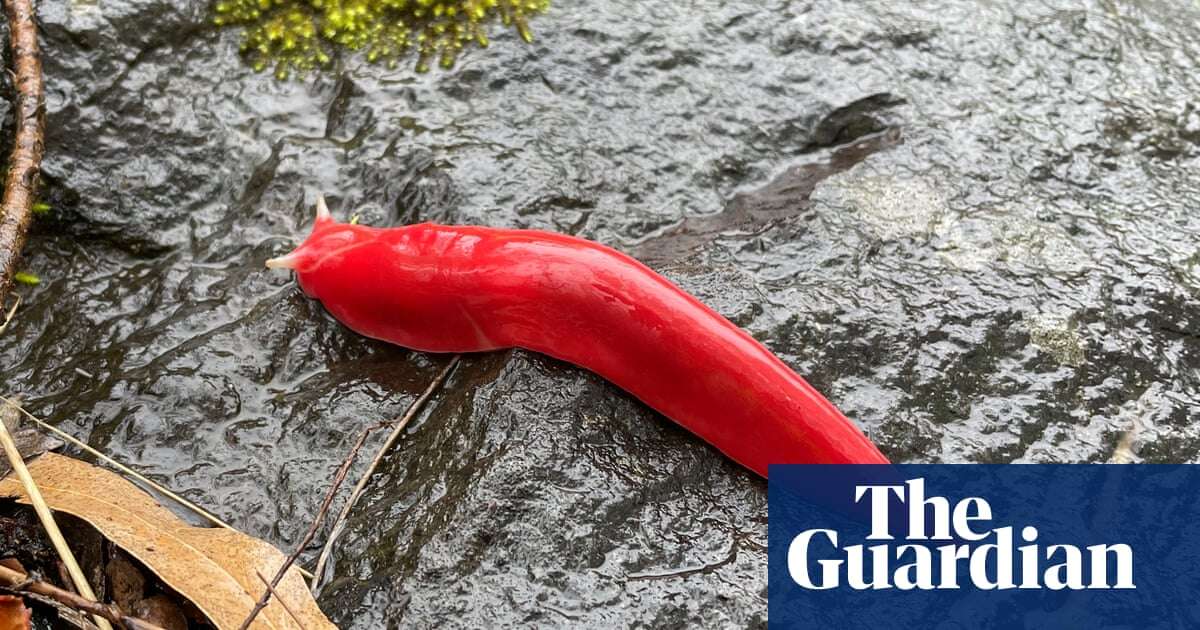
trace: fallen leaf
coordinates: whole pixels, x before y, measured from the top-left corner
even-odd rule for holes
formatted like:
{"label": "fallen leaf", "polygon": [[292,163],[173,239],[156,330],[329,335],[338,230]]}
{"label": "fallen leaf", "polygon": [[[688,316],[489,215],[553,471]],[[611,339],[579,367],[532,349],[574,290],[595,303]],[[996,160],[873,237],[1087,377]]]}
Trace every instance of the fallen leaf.
{"label": "fallen leaf", "polygon": [[0,595],[0,630],[30,630],[31,624],[31,611],[26,607],[21,597],[6,595]]}
{"label": "fallen leaf", "polygon": [[[220,630],[236,630],[264,591],[255,571],[274,576],[286,557],[267,543],[227,529],[190,527],[136,486],[112,472],[71,458],[47,453],[28,463],[29,470],[51,508],[86,520],[105,537],[148,568],[154,575],[197,606]],[[295,567],[290,568],[276,589],[303,624],[304,630],[337,629],[319,609]],[[273,597],[250,627],[257,629],[293,629],[299,626]],[[21,483],[13,478],[0,479],[0,496],[16,497],[20,502],[27,502]]]}

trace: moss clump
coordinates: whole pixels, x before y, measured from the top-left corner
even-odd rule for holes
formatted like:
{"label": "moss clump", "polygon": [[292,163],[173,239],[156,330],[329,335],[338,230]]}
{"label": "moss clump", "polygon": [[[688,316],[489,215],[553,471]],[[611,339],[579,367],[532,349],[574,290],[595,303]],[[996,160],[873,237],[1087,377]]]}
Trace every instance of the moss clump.
{"label": "moss clump", "polygon": [[463,47],[473,42],[484,48],[488,43],[484,25],[497,19],[507,26],[514,27],[527,42],[533,39],[527,23],[528,16],[547,10],[550,0],[219,0],[215,6],[217,24],[243,26],[246,30],[242,50],[257,71],[273,66],[277,77],[281,79],[329,64],[334,46],[363,52],[369,61],[396,66],[400,58],[414,48],[418,56],[416,70],[426,72],[435,58],[442,67],[451,67]]}

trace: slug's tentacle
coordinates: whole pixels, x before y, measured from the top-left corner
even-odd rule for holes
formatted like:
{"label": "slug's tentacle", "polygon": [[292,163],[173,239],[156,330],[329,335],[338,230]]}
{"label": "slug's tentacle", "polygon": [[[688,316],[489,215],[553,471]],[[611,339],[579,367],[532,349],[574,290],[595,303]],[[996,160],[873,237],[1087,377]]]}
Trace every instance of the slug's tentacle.
{"label": "slug's tentacle", "polygon": [[298,257],[293,253],[288,253],[290,254],[279,257],[268,259],[265,264],[267,268],[274,269],[295,269],[298,262]]}
{"label": "slug's tentacle", "polygon": [[364,335],[425,352],[470,352],[517,347],[539,352],[595,372],[688,429],[740,463],[765,477],[771,463],[888,463],[875,446],[826,399],[753,337],[630,256],[590,241],[549,232],[425,224],[386,229],[337,223],[319,199],[317,220],[308,239],[290,254],[267,262],[270,267],[296,270],[300,286],[347,326]]}
{"label": "slug's tentacle", "polygon": [[[269,259],[265,263],[268,269],[281,269],[298,270],[305,257],[302,246],[286,255]],[[315,215],[312,232],[316,231],[323,226],[336,223],[329,209],[323,194],[318,193],[315,205]]]}
{"label": "slug's tentacle", "polygon": [[323,223],[332,222],[333,218],[328,208],[323,194],[319,192],[316,202],[316,215],[314,223],[314,228]]}

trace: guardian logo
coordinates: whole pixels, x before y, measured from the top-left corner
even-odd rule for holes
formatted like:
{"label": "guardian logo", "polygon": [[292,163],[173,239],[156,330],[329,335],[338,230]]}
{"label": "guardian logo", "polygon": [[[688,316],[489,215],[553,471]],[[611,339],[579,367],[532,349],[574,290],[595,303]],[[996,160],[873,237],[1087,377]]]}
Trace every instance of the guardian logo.
{"label": "guardian logo", "polygon": [[[991,506],[984,497],[967,497],[951,505],[949,498],[926,495],[924,479],[913,479],[897,485],[856,485],[854,489],[854,502],[868,501],[870,508],[870,531],[865,540],[886,542],[840,546],[837,530],[820,528],[808,529],[795,536],[788,548],[787,561],[789,576],[802,588],[820,590],[846,585],[855,590],[896,588],[902,590],[960,589],[960,577],[980,589],[1136,589],[1133,579],[1133,549],[1127,544],[1097,544],[1084,547],[1068,544],[1040,545],[1037,527],[1029,524],[1020,529],[1019,540],[1011,525],[988,529],[993,519]],[[907,535],[900,542],[890,532],[890,494],[906,507]],[[841,558],[810,561],[810,550],[816,546],[837,550]],[[1109,573],[1110,560],[1115,564],[1115,576]]]}
{"label": "guardian logo", "polygon": [[981,628],[1125,628],[1200,629],[1200,465],[1029,465],[791,465],[770,467],[768,486],[768,624],[770,628],[905,629],[963,630]]}

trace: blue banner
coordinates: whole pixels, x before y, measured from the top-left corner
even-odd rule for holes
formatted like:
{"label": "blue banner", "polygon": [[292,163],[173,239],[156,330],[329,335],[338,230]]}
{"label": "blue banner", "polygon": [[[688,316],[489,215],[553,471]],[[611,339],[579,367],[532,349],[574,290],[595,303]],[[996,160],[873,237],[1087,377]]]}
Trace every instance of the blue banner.
{"label": "blue banner", "polygon": [[769,476],[769,626],[773,628],[894,629],[1073,628],[1118,628],[1155,629],[1200,628],[1200,465],[1037,465],[770,466]]}

